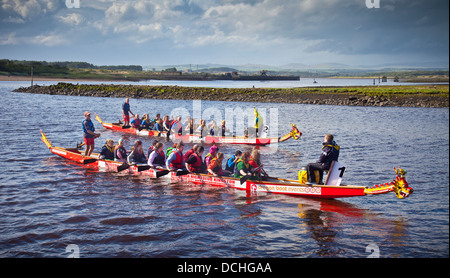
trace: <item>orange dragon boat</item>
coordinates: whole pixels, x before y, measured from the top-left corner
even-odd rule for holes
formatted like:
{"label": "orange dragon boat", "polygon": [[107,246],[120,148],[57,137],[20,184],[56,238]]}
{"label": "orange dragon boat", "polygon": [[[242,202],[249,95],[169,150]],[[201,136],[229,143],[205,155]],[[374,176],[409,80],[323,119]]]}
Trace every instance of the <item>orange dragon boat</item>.
{"label": "orange dragon boat", "polygon": [[[87,157],[76,148],[66,148],[53,146],[49,141],[43,131],[41,131],[42,140],[51,152],[68,160],[73,161],[85,167],[89,167],[100,171],[115,172],[119,172],[132,175],[147,175],[152,178],[161,178],[165,179],[169,182],[184,182],[202,185],[207,184],[213,186],[225,187],[254,192],[262,192],[298,196],[329,199],[383,194],[394,192],[397,197],[401,199],[407,198],[414,190],[409,186],[405,178],[406,171],[400,168],[394,169],[397,175],[395,179],[391,182],[370,187],[353,185],[349,185],[339,184],[342,177],[342,168],[336,166],[330,169],[325,185],[306,184],[301,180],[293,180],[269,177],[263,181],[246,180],[241,178],[214,176],[207,174],[202,174],[192,173],[185,171],[170,171],[166,169],[153,169],[148,165],[131,165],[115,161],[98,159],[98,154],[93,154]],[[333,176],[338,177],[339,183],[334,182]]]}
{"label": "orange dragon boat", "polygon": [[[181,141],[187,143],[223,144],[242,144],[263,146],[286,141],[291,138],[297,140],[303,135],[298,129],[295,124],[291,124],[292,130],[282,137],[258,137],[254,138],[242,136],[227,136],[223,137],[217,136],[201,136],[196,134],[178,135],[170,135],[169,138],[173,141],[177,142]],[[163,131],[151,130],[144,129],[140,130],[132,127],[128,127],[124,128],[120,123],[109,123],[103,122],[101,118],[96,114],[96,119],[104,128],[116,131],[142,136],[153,137],[160,137],[167,138],[167,132]]]}

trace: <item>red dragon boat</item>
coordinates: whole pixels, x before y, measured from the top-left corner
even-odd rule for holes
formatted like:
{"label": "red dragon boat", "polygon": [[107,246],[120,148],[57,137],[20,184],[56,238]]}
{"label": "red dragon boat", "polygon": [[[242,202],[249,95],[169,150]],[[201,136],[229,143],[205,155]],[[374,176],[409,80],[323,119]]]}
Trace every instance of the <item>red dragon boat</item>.
{"label": "red dragon boat", "polygon": [[[370,187],[351,185],[329,185],[331,184],[319,185],[307,184],[294,180],[270,177],[264,181],[243,180],[238,178],[214,176],[207,174],[202,174],[190,173],[186,171],[171,171],[164,169],[152,169],[147,165],[129,165],[124,163],[107,160],[98,159],[98,154],[93,154],[90,156],[85,156],[76,148],[70,148],[54,147],[48,140],[43,131],[41,131],[42,138],[41,139],[52,153],[69,160],[100,171],[115,172],[119,172],[134,175],[147,175],[152,178],[163,178],[168,180],[168,182],[187,182],[202,185],[206,184],[214,186],[233,188],[253,192],[260,192],[329,199],[361,196],[382,194],[393,192],[398,198],[403,199],[409,196],[413,191],[406,181],[405,178],[406,171],[400,168],[395,170],[397,176],[392,182]],[[328,175],[332,175],[332,169]]]}
{"label": "red dragon boat", "polygon": [[[189,134],[180,136],[178,135],[170,135],[169,138],[173,141],[177,142],[181,141],[185,143],[194,143],[217,144],[240,144],[257,145],[261,146],[283,142],[291,138],[297,140],[303,135],[298,129],[295,124],[291,124],[292,128],[290,132],[281,137],[258,137],[254,138],[242,136],[227,136],[223,137],[215,136],[209,136],[209,135],[202,137],[196,134],[191,135]],[[137,135],[142,136],[167,138],[167,132],[161,131],[143,129],[141,130],[131,127],[124,128],[120,123],[109,123],[103,122],[101,118],[96,114],[96,119],[104,128],[116,131]]]}

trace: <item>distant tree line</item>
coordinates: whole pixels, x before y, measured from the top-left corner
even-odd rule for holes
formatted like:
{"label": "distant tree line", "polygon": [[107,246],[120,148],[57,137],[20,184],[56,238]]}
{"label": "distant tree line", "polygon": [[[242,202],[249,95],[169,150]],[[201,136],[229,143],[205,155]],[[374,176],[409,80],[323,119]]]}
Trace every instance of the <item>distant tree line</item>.
{"label": "distant tree line", "polygon": [[31,65],[33,69],[33,74],[38,75],[63,74],[69,74],[69,68],[63,65],[53,64],[45,62],[33,61],[15,61],[3,59],[0,62],[0,71],[2,74],[15,75],[31,75]]}
{"label": "distant tree line", "polygon": [[84,62],[57,62],[35,61],[20,61],[16,60],[0,59],[0,74],[19,75],[29,75],[31,72],[31,65],[33,68],[33,74],[38,75],[63,74],[69,74],[71,69],[93,69],[114,70],[137,71],[143,71],[142,66],[136,65],[128,65],[106,66],[96,66],[92,64]]}

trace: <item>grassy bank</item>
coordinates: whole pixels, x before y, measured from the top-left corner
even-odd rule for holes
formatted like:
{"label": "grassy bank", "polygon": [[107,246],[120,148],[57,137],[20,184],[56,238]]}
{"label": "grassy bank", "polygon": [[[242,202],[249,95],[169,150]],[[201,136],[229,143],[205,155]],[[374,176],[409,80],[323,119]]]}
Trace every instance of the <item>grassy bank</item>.
{"label": "grassy bank", "polygon": [[194,87],[164,86],[129,85],[119,85],[91,84],[81,85],[69,83],[60,83],[49,86],[36,86],[16,89],[17,92],[49,94],[106,97],[160,99],[170,99],[226,101],[267,102],[312,104],[339,105],[374,106],[432,107],[449,107],[449,85],[394,86],[372,86],[350,87],[322,87],[288,88],[279,89],[275,88],[216,88]]}

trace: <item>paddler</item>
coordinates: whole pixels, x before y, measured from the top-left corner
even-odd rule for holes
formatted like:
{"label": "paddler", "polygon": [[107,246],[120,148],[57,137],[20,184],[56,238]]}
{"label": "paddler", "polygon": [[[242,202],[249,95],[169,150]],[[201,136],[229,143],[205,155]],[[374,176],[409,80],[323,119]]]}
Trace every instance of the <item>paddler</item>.
{"label": "paddler", "polygon": [[106,143],[102,148],[100,154],[99,159],[114,160],[114,142],[112,139],[108,139],[107,141],[106,139]]}
{"label": "paddler", "polygon": [[203,172],[204,166],[202,156],[204,151],[204,147],[202,146],[198,146],[195,150],[195,152],[190,155],[185,161],[186,167],[189,171],[190,172],[197,173],[201,173]]}
{"label": "paddler", "polygon": [[124,124],[122,125],[125,127],[130,125],[130,120],[129,113],[130,113],[134,116],[130,109],[129,98],[126,98],[125,101],[125,103],[123,103],[122,108]]}
{"label": "paddler", "polygon": [[122,138],[120,138],[114,149],[114,161],[116,161],[126,163],[127,161],[127,152],[123,144],[124,139]]}
{"label": "paddler", "polygon": [[205,157],[205,163],[206,167],[208,167],[211,161],[211,160],[215,158],[218,151],[218,147],[214,145],[210,147],[210,151],[209,152]]}
{"label": "paddler", "polygon": [[[244,152],[237,162],[236,161],[236,166],[234,172],[234,177],[237,178],[241,178],[244,176],[251,176],[252,174],[253,167],[249,164],[250,154],[249,152]],[[251,177],[248,179],[252,180],[256,180],[257,178],[255,177]]]}
{"label": "paddler", "polygon": [[147,164],[147,159],[145,155],[143,150],[142,141],[138,140],[136,140],[134,145],[131,150],[130,154],[129,154],[127,159],[129,164]]}
{"label": "paddler", "polygon": [[249,164],[255,169],[257,169],[254,174],[258,177],[259,180],[265,180],[265,179],[267,176],[266,172],[264,170],[260,160],[260,152],[258,149],[254,148],[253,147],[249,161]]}
{"label": "paddler", "polygon": [[133,119],[131,121],[131,126],[136,129],[141,129],[141,121],[138,114],[134,114],[136,115],[133,115]]}
{"label": "paddler", "polygon": [[164,147],[163,143],[159,142],[157,142],[154,147],[152,152],[150,154],[148,160],[148,165],[152,166],[152,168],[161,168],[165,167],[165,157],[163,147]]}
{"label": "paddler", "polygon": [[183,156],[184,144],[180,142],[176,144],[176,148],[172,150],[166,161],[166,168],[172,171],[175,171],[179,169],[186,170]]}
{"label": "paddler", "polygon": [[99,133],[95,133],[95,128],[93,123],[91,120],[90,116],[91,116],[90,112],[86,111],[84,113],[85,119],[82,123],[83,132],[83,136],[86,148],[85,153],[86,156],[90,156],[94,149],[94,139],[99,137],[100,135]]}
{"label": "paddler", "polygon": [[[316,163],[309,163],[307,166],[308,182],[312,183],[323,184],[323,170],[329,170],[332,162],[334,161],[338,161],[340,147],[335,143],[333,134],[327,134],[324,136],[324,140],[322,144],[322,152],[319,158]],[[318,171],[319,175],[319,180],[316,179],[315,171]]]}
{"label": "paddler", "polygon": [[222,162],[224,158],[224,154],[222,152],[218,152],[216,157],[213,159],[211,161],[207,169],[208,173],[213,175],[214,176],[225,176],[230,174],[232,173],[226,170],[223,170],[222,166]]}

